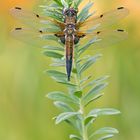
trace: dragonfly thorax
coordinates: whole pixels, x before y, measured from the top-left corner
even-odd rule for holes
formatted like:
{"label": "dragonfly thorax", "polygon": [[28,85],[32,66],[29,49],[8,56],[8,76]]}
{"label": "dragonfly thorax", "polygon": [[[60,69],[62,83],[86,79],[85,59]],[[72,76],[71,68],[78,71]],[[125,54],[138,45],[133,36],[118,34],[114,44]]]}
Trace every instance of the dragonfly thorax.
{"label": "dragonfly thorax", "polygon": [[71,35],[75,34],[75,25],[73,24],[69,24],[67,25],[66,26],[66,27],[64,31],[66,35]]}

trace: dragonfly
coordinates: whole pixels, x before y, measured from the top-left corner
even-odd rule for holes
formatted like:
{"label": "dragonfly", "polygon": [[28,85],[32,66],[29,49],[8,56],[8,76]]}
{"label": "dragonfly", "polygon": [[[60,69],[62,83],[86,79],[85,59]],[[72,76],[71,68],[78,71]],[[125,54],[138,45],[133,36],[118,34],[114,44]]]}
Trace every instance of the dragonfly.
{"label": "dragonfly", "polygon": [[[77,18],[78,14],[78,10],[77,10],[72,7],[68,8],[64,8],[62,11],[62,14],[64,18],[64,21],[62,22],[56,19],[53,19],[49,17],[42,16],[37,13],[32,12],[22,9],[24,8],[19,7],[15,7],[10,10],[10,11],[12,15],[23,23],[29,26],[27,27],[29,28],[22,27],[18,27],[14,28],[11,32],[14,37],[23,41],[29,41],[35,44],[35,45],[39,43],[44,44],[42,43],[47,44],[47,40],[43,41],[42,37],[47,36],[54,36],[59,39],[64,46],[65,54],[66,66],[66,70],[68,81],[70,81],[71,73],[73,65],[74,53],[74,49],[76,45],[77,44],[83,40],[88,40],[91,38],[95,37],[99,39],[101,41],[97,41],[97,46],[101,46],[118,42],[126,38],[127,36],[127,32],[121,29],[111,30],[110,30],[106,28],[116,23],[127,16],[129,12],[128,8],[123,7],[119,7],[115,9],[96,16],[93,16],[88,19],[84,21],[78,21]],[[45,28],[48,24],[52,24],[51,28]],[[53,26],[55,27],[59,27],[57,31],[53,30]]]}

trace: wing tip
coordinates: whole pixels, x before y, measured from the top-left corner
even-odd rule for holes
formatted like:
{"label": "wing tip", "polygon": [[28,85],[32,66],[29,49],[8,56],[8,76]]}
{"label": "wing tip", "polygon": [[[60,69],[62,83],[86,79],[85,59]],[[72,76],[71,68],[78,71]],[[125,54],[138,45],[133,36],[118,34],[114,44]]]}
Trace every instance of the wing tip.
{"label": "wing tip", "polygon": [[14,15],[15,17],[16,13],[18,13],[23,9],[20,7],[14,7],[9,10],[9,11],[13,17]]}

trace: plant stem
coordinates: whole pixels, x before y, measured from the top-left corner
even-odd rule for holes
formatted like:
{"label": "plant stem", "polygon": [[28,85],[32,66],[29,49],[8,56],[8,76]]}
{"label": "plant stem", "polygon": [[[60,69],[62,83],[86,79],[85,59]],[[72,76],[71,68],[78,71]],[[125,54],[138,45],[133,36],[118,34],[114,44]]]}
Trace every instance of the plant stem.
{"label": "plant stem", "polygon": [[[79,57],[77,51],[78,53],[78,47],[76,47],[75,50],[75,54],[74,65],[77,72],[76,72],[75,76],[75,80],[77,85],[77,89],[78,91],[82,91],[80,80],[81,80],[81,76],[78,71],[79,69],[78,59]],[[82,103],[82,95],[80,99],[79,98],[80,101],[79,108],[82,115],[81,123],[82,127],[82,133],[83,131],[82,136],[83,140],[88,140],[87,129],[84,122],[85,116],[86,116],[83,104]]]}

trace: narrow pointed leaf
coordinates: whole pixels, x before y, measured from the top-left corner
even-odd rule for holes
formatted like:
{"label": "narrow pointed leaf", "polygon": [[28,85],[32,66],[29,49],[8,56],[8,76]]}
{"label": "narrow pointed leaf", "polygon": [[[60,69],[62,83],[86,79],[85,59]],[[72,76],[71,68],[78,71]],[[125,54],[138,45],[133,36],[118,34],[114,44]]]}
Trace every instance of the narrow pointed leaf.
{"label": "narrow pointed leaf", "polygon": [[85,118],[84,122],[85,126],[87,126],[91,123],[96,119],[94,116],[90,116],[86,118]]}
{"label": "narrow pointed leaf", "polygon": [[62,5],[66,8],[70,7],[69,6],[68,3],[64,0],[61,0]]}
{"label": "narrow pointed leaf", "polygon": [[110,77],[108,76],[103,76],[98,78],[94,80],[93,80],[84,86],[84,88],[88,87],[93,86],[96,84],[98,84],[108,79]]}
{"label": "narrow pointed leaf", "polygon": [[52,58],[59,58],[59,59],[63,58],[64,55],[61,54],[53,51],[44,51],[44,55],[45,55]]}
{"label": "narrow pointed leaf", "polygon": [[55,104],[54,105],[61,110],[67,112],[73,112],[74,110],[67,104],[63,102],[57,101],[53,103]]}
{"label": "narrow pointed leaf", "polygon": [[85,17],[88,13],[90,8],[93,6],[93,2],[89,2],[81,11],[78,16],[78,20],[81,21],[81,18]]}
{"label": "narrow pointed leaf", "polygon": [[82,0],[78,0],[74,1],[74,8],[77,9],[78,9],[79,5],[81,4]]}
{"label": "narrow pointed leaf", "polygon": [[106,140],[111,138],[115,135],[112,134],[111,134],[104,136],[96,140]]}
{"label": "narrow pointed leaf", "polygon": [[72,134],[70,135],[70,139],[81,140],[82,140],[82,138],[76,135]]}
{"label": "narrow pointed leaf", "polygon": [[97,38],[95,37],[88,42],[82,47],[79,49],[79,53],[80,55],[84,53],[90,46],[96,42],[97,42]]}
{"label": "narrow pointed leaf", "polygon": [[88,116],[92,116],[96,117],[104,115],[115,115],[120,114],[120,111],[116,109],[110,108],[104,108],[100,109],[94,109],[91,111],[90,112],[88,115]]}
{"label": "narrow pointed leaf", "polygon": [[104,93],[100,93],[102,94],[95,95],[91,100],[88,101],[90,102],[86,102],[88,103],[84,105],[86,106],[92,102],[98,99],[104,95]]}
{"label": "narrow pointed leaf", "polygon": [[56,124],[60,124],[59,123],[68,119],[72,117],[76,116],[80,114],[79,112],[64,112],[66,113],[61,113],[61,114],[57,116],[56,120]]}
{"label": "narrow pointed leaf", "polygon": [[117,129],[110,127],[103,127],[105,128],[101,128],[95,131],[92,135],[105,134],[118,134],[119,133]]}
{"label": "narrow pointed leaf", "polygon": [[58,91],[56,91],[54,92],[48,93],[47,96],[48,98],[53,100],[56,101],[60,101],[66,103],[73,103],[77,104],[77,101],[73,99],[67,95],[62,92]]}
{"label": "narrow pointed leaf", "polygon": [[75,87],[78,85],[68,82],[67,80],[65,81],[58,81],[58,83],[60,83],[69,87],[77,88]]}
{"label": "narrow pointed leaf", "polygon": [[81,73],[85,71],[97,61],[102,55],[100,54],[97,55],[93,57],[91,57],[81,66],[80,70],[80,74]]}
{"label": "narrow pointed leaf", "polygon": [[54,0],[59,6],[63,6],[60,0]]}
{"label": "narrow pointed leaf", "polygon": [[55,59],[57,58],[53,59],[53,64],[52,62],[51,66],[58,67],[64,67],[65,65],[65,59]]}
{"label": "narrow pointed leaf", "polygon": [[50,76],[58,82],[63,80],[67,80],[67,75],[64,73],[59,71],[53,70],[48,70],[47,72],[49,75]]}
{"label": "narrow pointed leaf", "polygon": [[84,104],[85,105],[86,105],[92,100],[90,99],[94,99],[94,97],[98,95],[100,91],[104,89],[108,84],[106,83],[102,83],[104,84],[100,84],[96,86],[92,89],[86,94],[83,96],[82,101]]}
{"label": "narrow pointed leaf", "polygon": [[65,49],[61,47],[49,46],[44,46],[43,48],[47,50],[48,52],[48,50],[51,51],[59,51],[63,52],[64,50]]}

